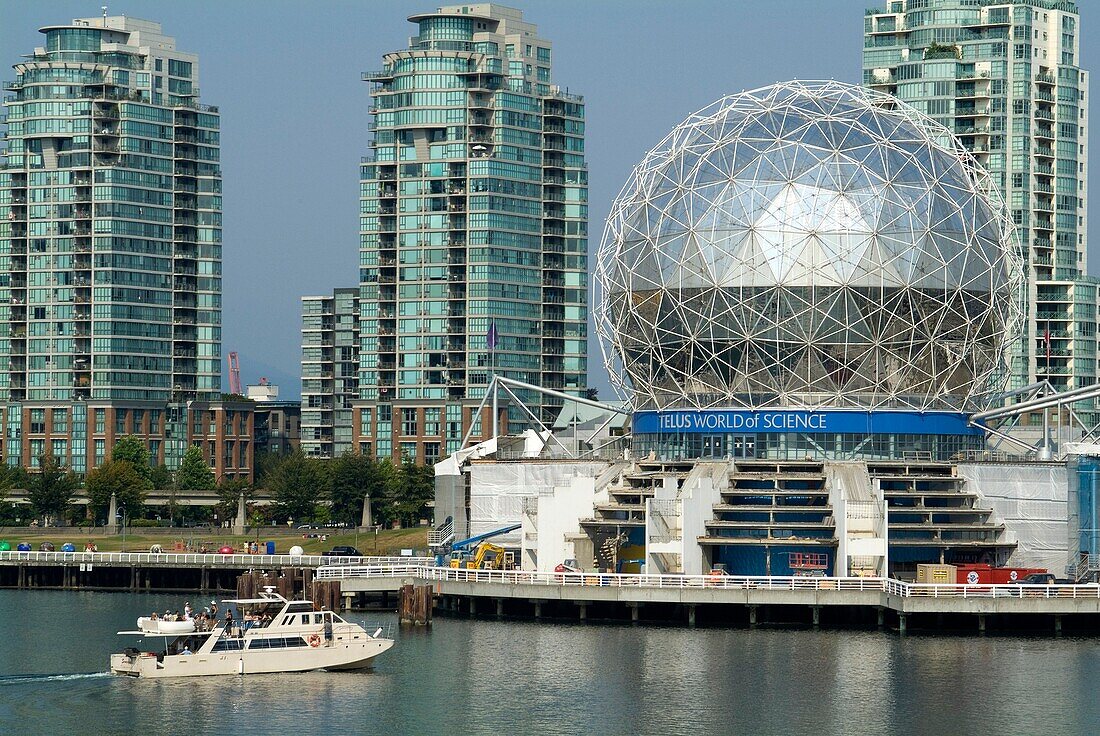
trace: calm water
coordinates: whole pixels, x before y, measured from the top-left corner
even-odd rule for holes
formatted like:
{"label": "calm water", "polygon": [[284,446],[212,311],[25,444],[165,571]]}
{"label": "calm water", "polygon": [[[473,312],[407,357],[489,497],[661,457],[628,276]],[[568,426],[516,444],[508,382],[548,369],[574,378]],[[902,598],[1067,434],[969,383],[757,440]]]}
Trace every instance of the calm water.
{"label": "calm water", "polygon": [[[0,731],[6,734],[288,734],[774,734],[1100,734],[1100,640],[897,636],[876,633],[658,628],[437,619],[432,630],[399,632],[397,646],[379,659],[374,672],[140,681],[103,675],[109,652],[125,645],[115,631],[133,627],[135,618],[155,609],[183,608],[181,596],[111,593],[0,591]],[[393,621],[392,615],[350,615],[372,626]]]}

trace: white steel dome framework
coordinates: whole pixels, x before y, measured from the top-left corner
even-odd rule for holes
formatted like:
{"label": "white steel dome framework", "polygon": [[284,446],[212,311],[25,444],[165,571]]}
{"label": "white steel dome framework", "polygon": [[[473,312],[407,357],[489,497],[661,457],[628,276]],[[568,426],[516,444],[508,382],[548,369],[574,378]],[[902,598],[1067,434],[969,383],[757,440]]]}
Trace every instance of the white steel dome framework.
{"label": "white steel dome framework", "polygon": [[945,128],[892,97],[838,82],[789,82],[724,98],[681,123],[638,164],[613,206],[597,257],[595,323],[612,381],[640,409],[735,407],[876,408],[964,410],[976,407],[1018,324],[1021,266],[1007,210],[978,162]]}

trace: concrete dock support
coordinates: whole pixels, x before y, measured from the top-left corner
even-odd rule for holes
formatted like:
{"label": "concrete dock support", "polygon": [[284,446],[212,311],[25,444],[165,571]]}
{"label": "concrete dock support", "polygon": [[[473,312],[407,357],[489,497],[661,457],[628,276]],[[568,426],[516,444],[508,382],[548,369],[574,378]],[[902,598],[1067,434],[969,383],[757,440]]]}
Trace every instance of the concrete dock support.
{"label": "concrete dock support", "polygon": [[750,628],[756,628],[758,621],[757,606],[753,605],[748,606],[749,620],[749,624]]}
{"label": "concrete dock support", "polygon": [[690,604],[687,609],[687,620],[689,628],[695,628],[696,624],[696,605]]}
{"label": "concrete dock support", "polygon": [[1055,636],[1061,636],[1062,632],[1062,616],[1057,613],[1054,617],[1054,628]]}
{"label": "concrete dock support", "polygon": [[877,627],[880,631],[884,628],[885,624],[885,609],[881,607],[877,608]]}
{"label": "concrete dock support", "polygon": [[579,620],[583,622],[587,620],[587,603],[578,603],[578,608]]}
{"label": "concrete dock support", "polygon": [[210,589],[209,582],[209,568],[206,567],[202,567],[200,573],[200,591],[206,591]]}
{"label": "concrete dock support", "polygon": [[978,626],[979,634],[984,635],[987,629],[987,622],[985,614],[979,614],[977,618],[978,620]]}
{"label": "concrete dock support", "polygon": [[628,604],[631,614],[631,623],[635,625],[639,624],[640,615],[639,611],[640,605],[636,603],[631,603],[633,604]]}
{"label": "concrete dock support", "polygon": [[542,618],[542,601],[537,600],[533,602],[534,608],[534,618],[537,620]]}
{"label": "concrete dock support", "polygon": [[470,616],[476,615],[476,597],[472,596],[468,599],[468,612]]}
{"label": "concrete dock support", "polygon": [[899,612],[898,617],[898,630],[900,634],[906,634],[906,614]]}
{"label": "concrete dock support", "polygon": [[496,616],[498,619],[503,617],[504,613],[504,606],[502,597],[496,599]]}
{"label": "concrete dock support", "polygon": [[811,606],[812,620],[812,625],[814,629],[818,629],[820,626],[820,620],[821,606]]}

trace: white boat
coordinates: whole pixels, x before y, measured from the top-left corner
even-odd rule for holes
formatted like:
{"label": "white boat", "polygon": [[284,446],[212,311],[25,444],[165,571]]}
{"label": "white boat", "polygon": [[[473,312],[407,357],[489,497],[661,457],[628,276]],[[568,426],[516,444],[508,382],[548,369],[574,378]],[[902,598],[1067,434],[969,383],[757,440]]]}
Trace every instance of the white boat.
{"label": "white boat", "polygon": [[357,624],[346,621],[334,612],[326,610],[316,611],[311,601],[289,601],[268,588],[259,598],[225,600],[225,604],[235,604],[240,616],[231,623],[218,622],[209,630],[197,630],[194,621],[169,621],[146,618],[138,618],[138,630],[117,633],[142,637],[143,643],[160,640],[161,644],[154,650],[132,647],[110,657],[111,673],[136,677],[174,677],[330,670],[368,669],[376,657],[393,646],[394,640],[380,636],[381,628],[371,634]]}

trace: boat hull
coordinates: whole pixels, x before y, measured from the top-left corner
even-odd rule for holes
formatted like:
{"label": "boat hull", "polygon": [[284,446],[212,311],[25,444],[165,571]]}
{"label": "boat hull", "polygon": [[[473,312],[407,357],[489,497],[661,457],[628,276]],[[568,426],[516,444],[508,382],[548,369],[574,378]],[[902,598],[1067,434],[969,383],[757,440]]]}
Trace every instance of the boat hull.
{"label": "boat hull", "polygon": [[318,647],[305,647],[288,649],[248,650],[227,651],[186,655],[168,655],[161,657],[149,652],[140,652],[135,655],[115,654],[111,656],[110,670],[113,674],[144,678],[160,678],[298,672],[321,670],[346,670],[365,669],[371,667],[375,658],[393,646],[394,640],[380,638],[363,641],[338,641],[325,643]]}

